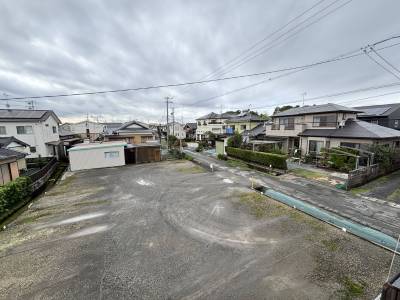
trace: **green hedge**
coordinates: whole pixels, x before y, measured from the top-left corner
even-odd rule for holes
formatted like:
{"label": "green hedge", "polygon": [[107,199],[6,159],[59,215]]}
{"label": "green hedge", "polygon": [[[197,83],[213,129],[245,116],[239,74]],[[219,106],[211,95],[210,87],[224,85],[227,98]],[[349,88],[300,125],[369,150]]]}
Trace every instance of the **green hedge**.
{"label": "green hedge", "polygon": [[30,182],[31,184],[30,178],[22,176],[0,187],[0,214],[4,213],[11,209],[22,201],[29,197],[31,192],[30,189]]}
{"label": "green hedge", "polygon": [[263,165],[268,166],[272,165],[273,168],[287,170],[286,156],[277,154],[260,152],[253,152],[253,151],[230,147],[226,147],[226,151],[228,155],[241,159],[245,161],[257,163]]}

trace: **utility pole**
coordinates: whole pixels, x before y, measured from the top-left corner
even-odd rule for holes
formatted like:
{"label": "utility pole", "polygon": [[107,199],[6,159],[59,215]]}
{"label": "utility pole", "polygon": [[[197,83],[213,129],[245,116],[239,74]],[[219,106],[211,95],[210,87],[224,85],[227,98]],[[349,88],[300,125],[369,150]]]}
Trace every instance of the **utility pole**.
{"label": "utility pole", "polygon": [[172,131],[173,131],[172,135],[175,136],[175,118],[174,109],[174,105],[172,108],[172,113],[171,113],[173,120],[172,124],[173,123]]}
{"label": "utility pole", "polygon": [[169,149],[169,104],[174,102],[170,101],[174,98],[172,97],[167,96],[166,98],[165,96],[166,104],[166,109],[167,125],[166,123],[167,131],[167,149]]}
{"label": "utility pole", "polygon": [[303,101],[302,106],[304,106],[304,103],[305,97],[307,94],[307,92],[303,92],[302,95],[303,99],[302,97]]}

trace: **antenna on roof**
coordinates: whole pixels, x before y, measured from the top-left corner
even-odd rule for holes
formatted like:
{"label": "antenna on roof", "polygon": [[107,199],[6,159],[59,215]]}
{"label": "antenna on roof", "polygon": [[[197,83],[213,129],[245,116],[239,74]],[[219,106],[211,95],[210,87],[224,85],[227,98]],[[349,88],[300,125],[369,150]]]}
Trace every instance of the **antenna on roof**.
{"label": "antenna on roof", "polygon": [[302,106],[304,106],[305,97],[307,94],[307,92],[303,92],[302,94],[302,98],[303,102],[302,100]]}

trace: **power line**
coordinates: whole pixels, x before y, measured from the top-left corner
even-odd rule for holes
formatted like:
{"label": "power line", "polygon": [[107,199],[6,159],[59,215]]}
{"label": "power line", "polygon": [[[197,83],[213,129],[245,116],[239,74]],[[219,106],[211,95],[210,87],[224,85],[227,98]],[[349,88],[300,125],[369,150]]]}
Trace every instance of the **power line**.
{"label": "power line", "polygon": [[204,79],[209,77],[214,74],[215,74],[220,70],[224,68],[229,65],[248,52],[252,50],[262,43],[281,31],[294,22],[306,14],[313,9],[326,0],[320,0],[309,8],[304,11],[276,30],[266,36],[249,47],[238,55],[231,59],[227,62],[224,64],[220,66],[210,73],[203,78],[201,79]]}
{"label": "power line", "polygon": [[305,20],[283,34],[274,39],[271,43],[265,45],[259,49],[254,53],[245,57],[244,60],[233,65],[227,70],[223,72],[219,72],[218,75],[219,76],[223,75],[236,69],[246,63],[256,58],[265,53],[284,42],[314,24],[333,13],[344,6],[348,4],[354,0],[349,0],[341,5],[332,10],[318,18],[314,21],[301,28],[290,35],[284,39],[268,47],[270,44],[278,40],[283,37],[288,33],[295,29],[301,24],[318,14],[320,12],[328,8],[340,0],[337,0],[332,3]]}
{"label": "power line", "polygon": [[[143,87],[110,90],[98,91],[75,93],[69,93],[52,95],[30,96],[26,96],[6,98],[0,98],[1,101],[14,100],[38,99],[47,98],[69,97],[100,94],[113,93],[157,89],[169,87],[175,87],[208,83],[252,77],[260,76],[265,75],[300,69],[304,69],[324,64],[343,60],[348,59],[362,55],[362,54],[359,53],[346,56],[340,56],[333,58],[320,61],[317,62],[299,66],[289,67],[274,70],[262,72],[246,74],[205,80],[187,82],[172,84],[155,85]],[[389,48],[400,45],[400,42],[395,44],[389,45],[376,50],[381,50]],[[349,53],[353,53],[360,50],[355,50]]]}
{"label": "power line", "polygon": [[[264,80],[245,86],[217,95],[205,99],[199,100],[186,106],[193,106],[197,104],[202,102],[206,102],[214,99],[232,94],[252,87],[257,86],[266,82],[293,74],[306,69],[310,67],[305,67],[301,69],[300,69],[290,72],[271,78]],[[341,60],[351,58],[363,55],[363,53],[354,54],[352,53],[358,52],[362,49],[358,49],[338,56],[334,58],[336,60],[334,61]],[[378,49],[381,50],[385,48],[385,47]]]}
{"label": "power line", "polygon": [[[314,97],[309,98],[305,98],[304,101],[305,102],[322,99],[325,98],[329,98],[341,96],[356,93],[369,91],[379,89],[392,87],[396,86],[400,86],[400,83],[393,83],[389,84],[377,86],[374,86],[363,88],[352,90],[346,91],[330,94]],[[252,109],[256,109],[269,108],[274,107],[278,105],[282,105],[291,104],[303,101],[303,99],[297,99],[295,100],[289,101],[272,105],[255,107]]]}
{"label": "power line", "polygon": [[313,9],[323,2],[327,1],[325,0],[320,0],[309,8],[304,11],[276,30],[266,36],[252,45],[248,48],[224,64],[223,64],[218,67],[213,71],[205,76],[199,79],[202,80],[212,77],[211,78],[216,76],[213,75],[217,74],[227,66],[234,62],[241,57],[255,48],[260,44],[267,40],[276,34],[284,29],[289,25],[306,14]]}
{"label": "power line", "polygon": [[371,46],[372,47],[369,47],[371,51],[372,51],[379,57],[396,71],[399,73],[400,73],[400,70],[397,68],[390,62],[384,57],[380,54]]}
{"label": "power line", "polygon": [[386,71],[391,74],[399,80],[400,80],[400,76],[399,76],[383,65],[375,59],[370,55],[369,54],[366,49],[364,49],[364,53],[366,54],[369,59],[370,59],[379,66]]}

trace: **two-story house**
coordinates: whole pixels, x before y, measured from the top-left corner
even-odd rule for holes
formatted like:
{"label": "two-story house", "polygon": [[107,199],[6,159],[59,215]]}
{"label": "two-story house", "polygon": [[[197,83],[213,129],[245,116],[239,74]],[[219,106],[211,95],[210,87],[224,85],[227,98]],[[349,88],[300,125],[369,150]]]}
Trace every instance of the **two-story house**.
{"label": "two-story house", "polygon": [[54,112],[50,110],[34,110],[12,109],[0,109],[0,137],[14,137],[23,142],[29,145],[29,150],[28,157],[32,158],[40,156],[44,157],[59,156],[61,151],[58,127],[61,122],[60,120]]}
{"label": "two-story house", "polygon": [[226,132],[227,125],[226,121],[236,116],[227,113],[217,114],[211,111],[211,113],[196,119],[197,124],[196,135],[196,140],[205,140],[207,132],[211,132],[216,135],[225,134]]}
{"label": "two-story house", "polygon": [[227,126],[226,131],[228,133],[232,133],[237,132],[241,134],[245,131],[251,130],[266,121],[266,119],[259,116],[259,115],[247,110],[248,111],[244,111],[236,116],[226,121]]}
{"label": "two-story house", "polygon": [[266,139],[273,141],[280,145],[281,150],[289,153],[294,149],[301,149],[302,155],[312,152],[319,153],[322,148],[328,148],[342,146],[346,146],[356,148],[361,148],[373,144],[384,144],[389,146],[400,147],[400,133],[395,130],[359,120],[356,119],[357,114],[362,112],[359,110],[335,104],[327,103],[329,104],[298,107],[272,115],[272,124],[266,125]]}
{"label": "two-story house", "polygon": [[80,136],[82,138],[87,138],[91,140],[89,141],[93,141],[95,140],[101,135],[105,132],[105,125],[101,123],[86,120],[75,123],[65,123],[61,125],[62,129],[66,131],[70,131],[72,134],[76,134]]}
{"label": "two-story house", "polygon": [[184,125],[180,123],[176,122],[172,123],[173,122],[169,123],[169,134],[174,136],[178,139],[185,139],[186,137],[186,132],[184,128]]}
{"label": "two-story house", "polygon": [[124,141],[129,144],[138,144],[150,142],[156,142],[156,132],[147,125],[143,123],[136,121],[131,121],[123,124],[118,128],[113,131],[112,134],[105,134],[104,139],[106,141],[114,141],[118,140],[120,141]]}
{"label": "two-story house", "polygon": [[357,116],[358,119],[376,124],[387,127],[395,129],[400,130],[400,103],[394,103],[390,104],[377,105],[357,107],[354,108],[363,112],[359,114]]}

